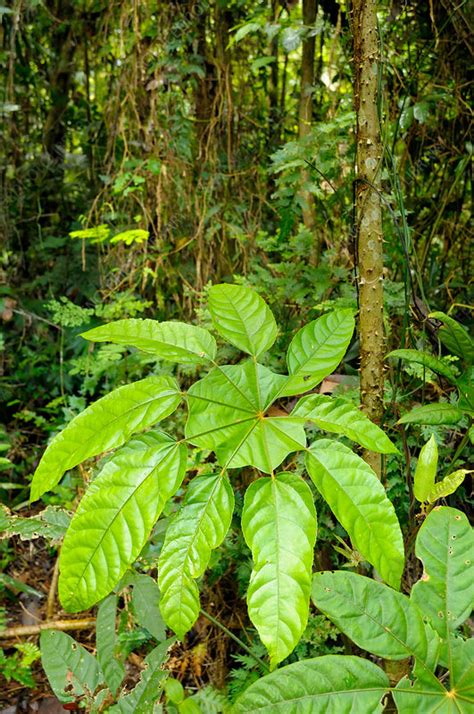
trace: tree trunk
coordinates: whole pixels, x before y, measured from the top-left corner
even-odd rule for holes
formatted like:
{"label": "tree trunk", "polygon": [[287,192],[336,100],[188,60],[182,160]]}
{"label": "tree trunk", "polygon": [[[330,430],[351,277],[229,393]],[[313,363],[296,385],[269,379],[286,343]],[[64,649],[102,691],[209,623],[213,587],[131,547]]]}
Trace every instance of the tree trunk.
{"label": "tree trunk", "polygon": [[[355,81],[355,107],[357,118],[356,157],[356,195],[355,200],[359,298],[359,323],[361,350],[360,388],[362,407],[367,416],[376,423],[380,423],[383,413],[383,399],[384,377],[383,366],[384,352],[383,315],[383,249],[380,180],[382,153],[377,101],[379,50],[376,13],[376,0],[353,0],[353,26]],[[364,456],[380,478],[381,474],[381,456],[368,451]]]}
{"label": "tree trunk", "polygon": [[[269,153],[271,153],[279,146],[281,138],[281,118],[279,114],[279,95],[278,91],[279,83],[279,50],[278,37],[276,36],[271,40],[270,47],[270,53],[275,59],[270,66],[270,78],[268,95],[269,99],[269,114],[268,135]],[[271,0],[271,7],[270,22],[273,23],[277,22],[279,17],[279,5],[278,0]]]}
{"label": "tree trunk", "polygon": [[[195,94],[195,106],[196,126],[199,149],[199,161],[207,160],[207,144],[211,127],[211,122],[216,84],[215,66],[208,56],[207,41],[206,36],[208,17],[207,12],[202,12],[197,15],[196,23],[197,39],[197,54],[203,58],[203,62],[204,76],[198,78]],[[190,9],[193,5],[193,0],[190,3]]]}
{"label": "tree trunk", "polygon": [[[304,139],[311,131],[313,106],[315,47],[315,35],[305,37],[303,42],[302,51],[301,76],[301,90],[299,108],[299,139]],[[303,222],[306,228],[312,232],[315,232],[315,205],[314,196],[303,187],[301,194],[304,202],[303,213]],[[318,4],[317,0],[302,0],[303,22],[306,28],[315,24]],[[319,242],[315,234],[315,262],[319,262]],[[303,185],[309,182],[310,174],[308,170],[304,170],[302,177]]]}

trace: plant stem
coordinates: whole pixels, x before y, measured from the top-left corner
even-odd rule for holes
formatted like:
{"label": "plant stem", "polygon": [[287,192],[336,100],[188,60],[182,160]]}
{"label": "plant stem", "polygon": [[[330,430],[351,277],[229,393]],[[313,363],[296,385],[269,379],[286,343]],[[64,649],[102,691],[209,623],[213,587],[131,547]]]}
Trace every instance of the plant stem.
{"label": "plant stem", "polygon": [[44,630],[53,630],[68,631],[89,629],[94,627],[96,622],[95,618],[83,618],[85,619],[67,620],[60,620],[47,622],[36,625],[15,626],[0,630],[0,640],[5,640],[37,635]]}
{"label": "plant stem", "polygon": [[205,617],[211,622],[222,630],[226,634],[232,639],[254,659],[266,672],[270,672],[269,666],[263,660],[253,653],[251,649],[239,638],[230,631],[226,626],[211,615],[201,608],[200,613]]}
{"label": "plant stem", "polygon": [[472,424],[472,421],[471,421],[459,445],[451,462],[453,466],[457,460],[460,456],[466,445],[469,439],[469,430]]}

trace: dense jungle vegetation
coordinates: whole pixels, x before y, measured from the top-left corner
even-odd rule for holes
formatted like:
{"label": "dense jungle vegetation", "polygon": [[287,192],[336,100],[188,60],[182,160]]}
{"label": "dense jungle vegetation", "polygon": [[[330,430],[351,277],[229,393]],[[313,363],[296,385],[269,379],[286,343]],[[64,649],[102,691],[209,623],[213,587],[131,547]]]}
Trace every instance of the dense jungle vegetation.
{"label": "dense jungle vegetation", "polygon": [[472,184],[472,38],[469,0],[108,0],[12,0],[1,8],[0,147],[0,713],[82,710],[89,712],[222,712],[464,714],[474,711],[472,472],[474,433],[471,218]]}

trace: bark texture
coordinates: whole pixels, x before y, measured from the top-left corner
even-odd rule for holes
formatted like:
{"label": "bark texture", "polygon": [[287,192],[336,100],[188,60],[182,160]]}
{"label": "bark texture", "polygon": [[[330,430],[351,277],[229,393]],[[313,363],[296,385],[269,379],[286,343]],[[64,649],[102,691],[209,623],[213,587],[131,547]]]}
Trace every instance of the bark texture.
{"label": "bark texture", "polygon": [[[383,413],[384,359],[383,308],[383,246],[380,183],[382,152],[377,102],[379,51],[376,11],[376,0],[353,0],[354,73],[355,77],[355,107],[357,116],[356,179],[356,233],[358,264],[359,298],[359,323],[361,350],[360,386],[362,407],[367,416],[376,423],[380,423]],[[370,452],[365,454],[366,460],[381,477],[381,456]]]}
{"label": "bark texture", "polygon": [[[306,137],[311,131],[313,108],[314,73],[315,55],[315,35],[310,35],[304,39],[302,49],[301,78],[301,90],[299,108],[299,139]],[[302,189],[302,197],[304,202],[303,215],[303,224],[311,231],[315,231],[315,206],[314,197],[309,191]],[[318,5],[317,0],[303,0],[302,8],[303,12],[303,22],[306,27],[313,26],[316,19]],[[304,170],[302,178],[303,184],[308,183],[310,176],[308,170]],[[315,245],[316,263],[319,258],[319,241],[315,235]]]}

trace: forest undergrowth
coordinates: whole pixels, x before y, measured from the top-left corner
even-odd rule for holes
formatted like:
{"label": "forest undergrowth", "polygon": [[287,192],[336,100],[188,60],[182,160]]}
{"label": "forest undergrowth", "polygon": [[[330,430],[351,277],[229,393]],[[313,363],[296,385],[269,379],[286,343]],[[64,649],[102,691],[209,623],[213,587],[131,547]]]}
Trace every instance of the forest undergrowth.
{"label": "forest undergrowth", "polygon": [[[200,712],[300,711],[291,697],[303,693],[309,711],[343,711],[350,696],[340,682],[361,682],[359,711],[431,711],[424,696],[445,712],[472,712],[472,544],[473,382],[471,206],[472,184],[471,37],[466,4],[451,1],[342,3],[325,0],[195,0],[102,2],[98,0],[16,0],[0,9],[1,30],[0,273],[0,713],[62,711],[63,706],[94,712]],[[365,96],[354,60],[367,58],[363,13],[373,5],[376,75],[373,71],[375,150],[365,137]],[[363,238],[370,201],[378,208],[379,266],[363,265]],[[371,413],[361,368],[381,348],[378,407]],[[362,330],[374,280],[380,288],[379,328]],[[442,557],[452,559],[452,577],[434,565]],[[106,507],[117,508],[109,525],[95,511]],[[380,628],[379,639],[368,637],[367,617]],[[290,552],[286,555],[274,535],[280,527]],[[327,676],[334,699],[318,685]],[[378,599],[382,615],[364,606]],[[137,468],[154,465],[147,477]]]}

